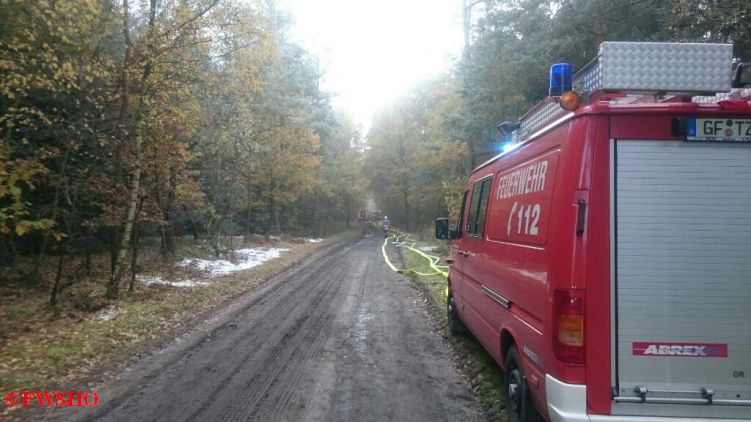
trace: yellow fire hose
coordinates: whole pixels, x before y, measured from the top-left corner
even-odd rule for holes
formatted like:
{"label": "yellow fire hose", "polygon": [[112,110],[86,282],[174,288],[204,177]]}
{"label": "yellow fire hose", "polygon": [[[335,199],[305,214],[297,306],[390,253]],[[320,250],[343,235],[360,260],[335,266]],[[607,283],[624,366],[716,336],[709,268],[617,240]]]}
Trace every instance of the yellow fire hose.
{"label": "yellow fire hose", "polygon": [[392,234],[385,239],[382,248],[382,253],[387,264],[393,271],[404,274],[408,274],[410,273],[423,276],[436,275],[448,276],[448,272],[441,269],[444,268],[448,268],[448,266],[437,265],[440,260],[440,257],[430,255],[411,246],[405,245],[406,249],[416,253],[424,258],[428,261],[430,268],[435,271],[430,273],[425,273],[410,269],[397,269],[390,260],[386,252],[386,246],[391,239],[398,239],[398,236]]}

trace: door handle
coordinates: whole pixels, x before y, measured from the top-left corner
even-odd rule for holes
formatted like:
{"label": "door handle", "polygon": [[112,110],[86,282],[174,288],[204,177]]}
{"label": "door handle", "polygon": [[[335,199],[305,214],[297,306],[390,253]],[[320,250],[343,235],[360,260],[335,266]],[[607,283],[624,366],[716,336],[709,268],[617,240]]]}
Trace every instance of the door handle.
{"label": "door handle", "polygon": [[469,257],[469,252],[467,251],[462,251],[461,254],[465,257]]}

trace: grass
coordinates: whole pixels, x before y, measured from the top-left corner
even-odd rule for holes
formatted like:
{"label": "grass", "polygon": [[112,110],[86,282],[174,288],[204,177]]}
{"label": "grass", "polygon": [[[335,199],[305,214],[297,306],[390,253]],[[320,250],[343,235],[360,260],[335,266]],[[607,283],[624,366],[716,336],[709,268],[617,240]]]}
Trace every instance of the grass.
{"label": "grass", "polygon": [[[317,250],[346,240],[356,235],[354,230],[327,239],[320,243],[309,243],[280,240],[262,245],[291,249],[280,257],[253,268],[212,279],[211,283],[191,288],[179,288],[161,285],[139,286],[133,294],[122,291],[120,300],[103,302],[100,311],[95,311],[96,307],[77,305],[82,301],[97,302],[103,296],[105,278],[95,276],[76,284],[67,291],[62,305],[54,309],[47,305],[48,293],[47,288],[31,288],[5,283],[0,286],[0,392],[31,390],[46,390],[78,383],[93,377],[106,376],[117,368],[114,364],[128,361],[149,348],[188,329],[226,301],[248,290],[257,288],[273,275],[304,259]],[[147,255],[144,259],[147,274],[171,274],[172,269],[157,260],[151,263]],[[194,245],[188,245],[191,254],[178,256],[194,256],[204,254]],[[107,320],[102,317],[102,310],[112,313],[113,317]]]}
{"label": "grass", "polygon": [[[459,336],[452,335],[448,330],[445,306],[447,299],[447,285],[446,278],[440,275],[431,275],[427,276],[409,275],[420,289],[429,298],[430,308],[434,317],[443,328],[442,334],[451,347],[452,351],[460,364],[460,369],[470,382],[473,391],[478,398],[483,408],[494,420],[503,421],[508,421],[503,400],[505,389],[503,379],[503,371],[477,340],[470,334]],[[389,245],[389,256],[398,257],[402,264],[401,268],[411,269],[424,273],[432,272],[426,259],[415,253],[404,248],[399,248]],[[448,256],[447,244],[423,241],[414,246],[432,246],[438,249],[426,253],[442,257]]]}

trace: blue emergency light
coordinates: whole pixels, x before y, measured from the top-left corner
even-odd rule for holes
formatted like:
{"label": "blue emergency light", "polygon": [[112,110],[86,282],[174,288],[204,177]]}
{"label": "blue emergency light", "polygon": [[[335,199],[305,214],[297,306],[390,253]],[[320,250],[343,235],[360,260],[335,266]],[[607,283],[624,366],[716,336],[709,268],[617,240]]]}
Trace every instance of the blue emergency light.
{"label": "blue emergency light", "polygon": [[550,73],[549,96],[559,96],[565,92],[572,90],[572,68],[570,63],[555,63],[550,68]]}

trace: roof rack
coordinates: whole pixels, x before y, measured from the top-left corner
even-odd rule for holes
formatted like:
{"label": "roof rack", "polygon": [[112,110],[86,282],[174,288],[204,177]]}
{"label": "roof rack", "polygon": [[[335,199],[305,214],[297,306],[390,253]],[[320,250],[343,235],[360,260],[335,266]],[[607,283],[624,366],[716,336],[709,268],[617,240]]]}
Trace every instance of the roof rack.
{"label": "roof rack", "polygon": [[512,136],[515,142],[518,138],[530,135],[548,123],[572,112],[570,112],[561,108],[556,97],[549,97],[538,103],[523,116],[521,118],[519,127]]}
{"label": "roof rack", "polygon": [[739,99],[746,99],[751,100],[751,88],[733,88],[730,92],[724,93],[718,93],[714,95],[710,96],[696,96],[692,97],[691,101],[695,103],[713,103],[724,100]]}
{"label": "roof rack", "polygon": [[732,44],[690,43],[622,42],[603,42],[600,47],[598,57],[574,75],[574,91],[581,92],[610,91],[628,93],[662,93],[686,96],[701,94],[711,94],[731,91],[732,57]]}
{"label": "roof rack", "polygon": [[[581,95],[584,103],[607,100],[624,103],[676,101],[677,97],[699,103],[719,101],[723,99],[751,97],[751,89],[731,89],[732,57],[732,44],[696,43],[615,42],[603,42],[595,59],[586,65],[573,76],[573,90]],[[559,106],[557,97],[553,96],[541,101],[521,117],[519,128],[512,135],[513,143],[526,138],[545,126],[570,113]]]}

